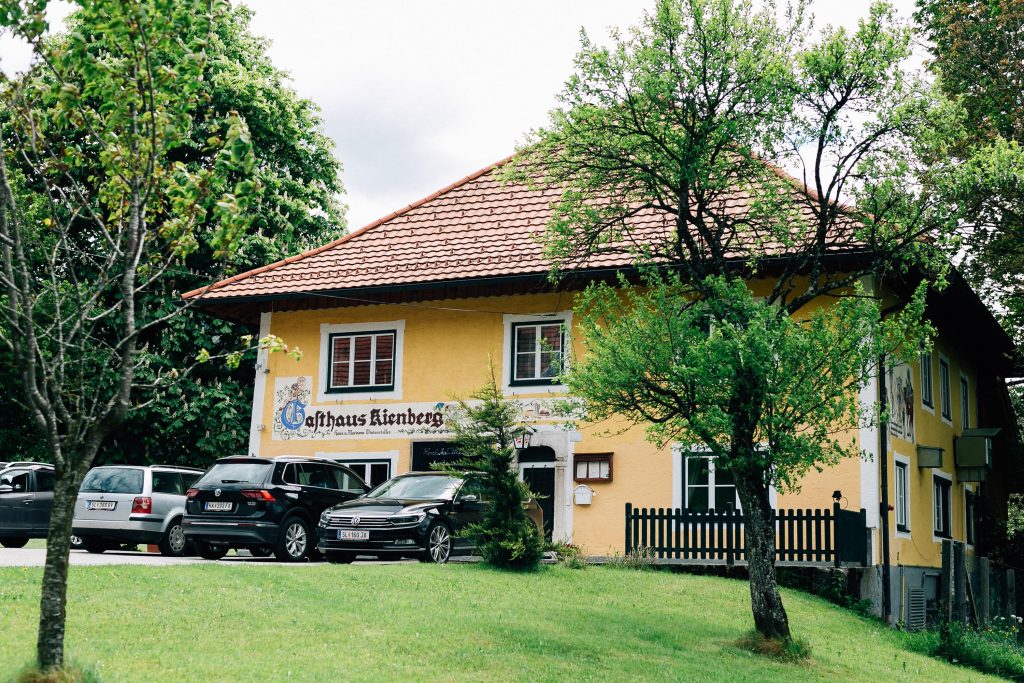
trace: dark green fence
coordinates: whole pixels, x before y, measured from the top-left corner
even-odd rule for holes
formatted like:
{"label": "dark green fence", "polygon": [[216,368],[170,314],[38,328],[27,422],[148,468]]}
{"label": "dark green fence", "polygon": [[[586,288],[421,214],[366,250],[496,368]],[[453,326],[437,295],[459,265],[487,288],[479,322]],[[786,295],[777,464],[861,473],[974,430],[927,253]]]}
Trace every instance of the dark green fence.
{"label": "dark green fence", "polygon": [[[675,508],[635,508],[628,502],[625,509],[625,548],[627,553],[644,552],[655,558],[683,560],[733,563],[747,561],[743,513],[739,511],[694,510]],[[867,538],[866,511],[843,511],[837,503],[832,509],[793,509],[772,511],[776,540],[776,561],[826,564],[867,563]]]}

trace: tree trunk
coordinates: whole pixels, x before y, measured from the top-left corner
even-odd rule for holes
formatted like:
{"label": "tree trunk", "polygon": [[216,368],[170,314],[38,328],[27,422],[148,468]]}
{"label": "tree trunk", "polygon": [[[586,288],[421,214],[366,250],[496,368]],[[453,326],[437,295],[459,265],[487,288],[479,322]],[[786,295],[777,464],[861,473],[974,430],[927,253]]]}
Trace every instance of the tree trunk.
{"label": "tree trunk", "polygon": [[70,542],[74,509],[81,478],[75,468],[68,467],[61,472],[54,488],[54,496],[47,541],[46,560],[42,582],[37,649],[37,662],[40,669],[45,670],[61,667],[64,661],[64,646]]}
{"label": "tree trunk", "polygon": [[775,532],[768,489],[760,472],[746,468],[742,471],[735,471],[736,484],[743,510],[752,611],[756,630],[766,638],[790,640],[791,636],[786,612],[778,590],[775,568]]}

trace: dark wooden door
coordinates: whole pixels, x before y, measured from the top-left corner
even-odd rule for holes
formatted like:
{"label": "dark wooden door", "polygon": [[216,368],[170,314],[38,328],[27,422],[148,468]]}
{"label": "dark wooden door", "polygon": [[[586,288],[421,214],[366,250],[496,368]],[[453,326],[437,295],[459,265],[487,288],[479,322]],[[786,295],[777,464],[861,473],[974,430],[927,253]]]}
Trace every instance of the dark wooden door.
{"label": "dark wooden door", "polygon": [[555,469],[551,467],[527,467],[522,470],[524,480],[537,497],[537,501],[543,513],[543,519],[545,538],[550,541],[552,536],[554,509],[555,477]]}

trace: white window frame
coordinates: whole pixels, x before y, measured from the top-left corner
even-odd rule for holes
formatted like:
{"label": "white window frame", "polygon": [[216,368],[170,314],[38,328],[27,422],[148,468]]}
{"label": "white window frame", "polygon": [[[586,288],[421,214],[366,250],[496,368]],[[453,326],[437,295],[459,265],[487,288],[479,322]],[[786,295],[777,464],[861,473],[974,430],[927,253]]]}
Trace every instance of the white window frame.
{"label": "white window frame", "polygon": [[384,461],[389,463],[389,479],[397,474],[398,450],[388,450],[390,451],[366,452],[317,452],[313,455],[316,459],[327,460],[344,465],[359,464],[378,464]]}
{"label": "white window frame", "polygon": [[[317,388],[316,399],[318,403],[336,403],[345,401],[369,399],[402,399],[402,384],[404,348],[404,338],[405,320],[341,324],[320,324],[320,366],[315,380]],[[389,390],[380,390],[329,392],[329,379],[331,370],[332,356],[330,337],[335,334],[355,334],[371,332],[393,331],[395,335],[393,370],[393,387]]]}
{"label": "white window frame", "polygon": [[970,382],[969,378],[964,372],[960,371],[959,374],[960,409],[961,431],[969,429],[973,417],[971,413],[973,406],[973,401],[970,400]]}
{"label": "white window frame", "polygon": [[[934,542],[939,543],[945,540],[953,540],[953,526],[954,518],[952,512],[953,495],[952,478],[950,474],[940,471],[934,471],[930,482],[932,499],[932,533]],[[948,536],[940,536],[936,534],[937,500],[935,493],[935,479],[943,479],[949,482],[948,492],[949,490],[948,503],[949,508],[947,516],[949,525]]]}
{"label": "white window frame", "polygon": [[567,385],[542,383],[512,386],[515,359],[512,353],[514,341],[512,334],[514,325],[525,323],[552,324],[561,323],[563,327],[563,346],[562,355],[563,371],[567,371],[569,367],[571,346],[572,310],[554,313],[518,314],[507,314],[503,316],[502,375],[502,390],[505,395],[537,394],[542,393],[566,393]]}
{"label": "white window frame", "polygon": [[[910,538],[912,533],[911,521],[910,482],[911,465],[909,457],[894,453],[894,474],[893,472],[895,511],[895,526],[896,536],[902,538]],[[902,497],[901,502],[900,480],[899,473],[901,469],[904,475]],[[901,510],[905,519],[904,529],[900,529],[899,519]]]}
{"label": "white window frame", "polygon": [[[672,462],[672,508],[681,509],[685,507],[685,495],[684,477],[686,472],[685,461],[689,455],[697,456],[712,457],[710,453],[702,449],[688,448],[680,444],[673,444],[671,448]],[[770,486],[769,491],[769,502],[772,509],[777,509],[777,503],[778,495],[775,486]],[[736,509],[740,509],[738,500]]]}
{"label": "white window frame", "polygon": [[[952,427],[952,367],[948,358],[940,352],[939,357],[939,412],[941,420]],[[945,387],[943,387],[943,366],[946,370],[945,379]]]}
{"label": "white window frame", "polygon": [[[919,371],[921,380],[920,385],[921,403],[922,409],[933,415],[935,414],[934,357],[934,353],[931,349],[920,354],[919,359]],[[929,392],[930,403],[925,402],[925,387],[928,387]],[[927,378],[925,375],[925,368],[927,368]]]}
{"label": "white window frame", "polygon": [[972,485],[965,483],[961,485],[963,490],[964,528],[964,542],[966,546],[973,547],[977,541],[977,525],[973,524],[973,540],[968,540],[968,531],[972,521],[968,515],[967,494],[972,495],[974,499],[975,517],[976,522],[976,510],[978,503],[978,496],[977,485]]}

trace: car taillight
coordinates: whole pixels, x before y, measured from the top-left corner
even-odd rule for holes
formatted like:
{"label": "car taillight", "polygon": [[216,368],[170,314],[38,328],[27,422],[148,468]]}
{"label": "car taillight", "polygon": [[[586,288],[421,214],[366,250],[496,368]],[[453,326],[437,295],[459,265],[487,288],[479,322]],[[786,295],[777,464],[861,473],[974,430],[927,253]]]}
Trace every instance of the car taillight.
{"label": "car taillight", "polygon": [[269,502],[275,500],[274,496],[267,490],[243,490],[239,493],[244,497],[256,500],[260,500]]}
{"label": "car taillight", "polygon": [[152,512],[152,501],[151,497],[141,496],[134,498],[131,512],[134,514],[148,514]]}
{"label": "car taillight", "polygon": [[198,489],[194,488],[189,488],[186,495],[188,499],[192,499],[198,495]]}

